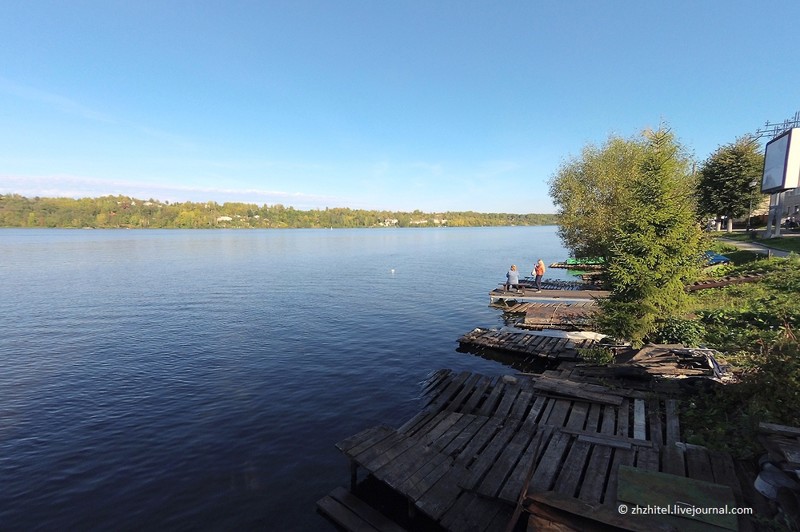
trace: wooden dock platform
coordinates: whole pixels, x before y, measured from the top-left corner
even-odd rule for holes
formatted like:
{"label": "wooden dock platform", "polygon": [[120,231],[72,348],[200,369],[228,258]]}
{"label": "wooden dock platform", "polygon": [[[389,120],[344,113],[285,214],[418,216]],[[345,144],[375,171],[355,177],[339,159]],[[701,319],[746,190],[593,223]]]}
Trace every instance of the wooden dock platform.
{"label": "wooden dock platform", "polygon": [[[541,516],[544,508],[630,530],[664,530],[661,521],[621,515],[616,510],[618,502],[638,497],[648,482],[705,487],[715,506],[745,506],[741,487],[730,456],[681,442],[677,401],[644,393],[582,383],[573,383],[546,376],[492,378],[467,372],[437,371],[425,388],[428,407],[397,429],[381,425],[365,430],[336,444],[351,462],[353,486],[360,467],[407,499],[412,511],[424,513],[445,530],[505,530],[516,521],[521,510]],[[738,525],[735,518],[707,523],[693,519],[680,518],[689,530],[724,529]],[[636,470],[649,474],[645,480]]]}
{"label": "wooden dock platform", "polygon": [[544,289],[537,291],[532,288],[526,288],[519,290],[511,290],[507,291],[502,288],[493,289],[489,294],[490,298],[490,304],[494,305],[512,301],[519,303],[524,302],[541,302],[545,301],[568,302],[580,302],[590,300],[594,300],[608,297],[611,292],[602,290],[578,289]]}
{"label": "wooden dock platform", "polygon": [[596,341],[592,339],[572,339],[567,336],[555,336],[551,334],[533,331],[508,330],[500,329],[500,330],[477,328],[458,339],[461,348],[469,351],[492,350],[511,353],[523,357],[531,362],[542,358],[554,360],[578,360],[578,349],[592,347]]}
{"label": "wooden dock platform", "polygon": [[524,318],[517,324],[529,328],[537,328],[541,329],[550,328],[565,330],[579,330],[585,327],[586,323],[597,310],[598,306],[594,300],[584,300],[577,302],[516,302],[500,305],[504,313],[511,315],[520,315]]}

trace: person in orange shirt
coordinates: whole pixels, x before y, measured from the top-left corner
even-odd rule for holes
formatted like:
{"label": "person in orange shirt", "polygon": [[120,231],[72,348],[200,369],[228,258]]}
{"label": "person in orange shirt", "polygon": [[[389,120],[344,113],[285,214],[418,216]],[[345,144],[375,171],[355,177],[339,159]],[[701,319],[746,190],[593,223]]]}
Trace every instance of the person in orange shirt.
{"label": "person in orange shirt", "polygon": [[541,287],[542,279],[546,269],[543,261],[540,257],[535,266],[534,269],[531,273],[535,276],[535,281],[537,292],[541,292]]}

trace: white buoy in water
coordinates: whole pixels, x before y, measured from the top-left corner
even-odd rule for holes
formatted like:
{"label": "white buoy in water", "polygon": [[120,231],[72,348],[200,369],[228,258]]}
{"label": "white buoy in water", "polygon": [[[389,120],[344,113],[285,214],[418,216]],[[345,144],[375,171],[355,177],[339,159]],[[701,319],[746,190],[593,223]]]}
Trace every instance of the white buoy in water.
{"label": "white buoy in water", "polygon": [[392,268],[390,271],[390,273],[394,274],[395,273],[395,269]]}

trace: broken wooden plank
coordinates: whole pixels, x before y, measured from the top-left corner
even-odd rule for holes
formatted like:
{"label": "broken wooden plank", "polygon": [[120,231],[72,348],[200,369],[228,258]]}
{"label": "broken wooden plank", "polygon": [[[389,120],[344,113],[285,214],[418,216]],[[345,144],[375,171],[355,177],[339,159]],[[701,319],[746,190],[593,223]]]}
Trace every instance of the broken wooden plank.
{"label": "broken wooden plank", "polygon": [[339,487],[317,502],[317,507],[326,515],[338,524],[348,530],[355,531],[404,532],[405,529],[344,488]]}
{"label": "broken wooden plank", "polygon": [[646,429],[645,406],[644,400],[640,399],[634,399],[634,421],[633,426],[634,438],[639,439],[646,439]]}
{"label": "broken wooden plank", "polygon": [[680,441],[680,426],[678,413],[679,403],[677,399],[666,399],[666,445],[673,444]]}
{"label": "broken wooden plank", "polygon": [[800,427],[794,427],[764,422],[759,422],[759,431],[764,433],[775,434],[793,437],[800,438]]}
{"label": "broken wooden plank", "polygon": [[533,389],[581,399],[604,404],[620,405],[623,399],[621,396],[608,393],[599,393],[595,391],[589,391],[580,383],[559,379],[555,379],[547,377],[542,377],[537,379]]}

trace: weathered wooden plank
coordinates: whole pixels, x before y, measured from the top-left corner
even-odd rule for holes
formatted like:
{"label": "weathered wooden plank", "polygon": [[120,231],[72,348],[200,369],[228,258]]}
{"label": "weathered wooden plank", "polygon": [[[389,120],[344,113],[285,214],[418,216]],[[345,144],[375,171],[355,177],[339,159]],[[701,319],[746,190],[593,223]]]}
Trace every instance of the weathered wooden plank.
{"label": "weathered wooden plank", "polygon": [[[515,512],[513,507],[501,504],[494,501],[488,501],[492,503],[492,508],[496,508],[497,512],[486,525],[486,526],[481,529],[486,532],[506,532],[511,527],[518,522],[521,515]],[[487,508],[486,517],[488,518],[491,514]],[[514,519],[514,524],[511,524],[511,519]]]}
{"label": "weathered wooden plank", "polygon": [[613,435],[615,432],[615,427],[616,417],[618,409],[611,405],[607,405],[603,407],[603,412],[600,430],[601,434]]}
{"label": "weathered wooden plank", "polygon": [[558,493],[572,497],[576,496],[580,479],[587,464],[589,452],[592,446],[589,442],[575,441],[572,446],[557,477],[553,490]]}
{"label": "weathered wooden plank", "polygon": [[704,447],[688,444],[682,444],[685,450],[687,471],[690,478],[713,482],[715,481],[711,459],[711,452]]}
{"label": "weathered wooden plank", "polygon": [[583,429],[587,418],[589,407],[588,403],[580,401],[574,402],[565,426],[567,428],[577,430]]}
{"label": "weathered wooden plank", "polygon": [[688,477],[713,483],[714,479],[708,450],[703,447],[695,445],[685,444],[685,452]]}
{"label": "weathered wooden plank", "polygon": [[602,405],[595,403],[590,403],[589,410],[586,423],[585,428],[587,432],[599,432],[600,428],[599,426],[600,416],[602,409]]}
{"label": "weathered wooden plank", "polygon": [[[417,442],[414,446],[378,470],[373,472],[375,477],[401,492],[405,493],[403,487],[406,482],[411,480],[406,489],[422,479],[430,470],[442,460],[442,453],[436,449]],[[433,461],[433,466],[429,465]]]}
{"label": "weathered wooden plank", "polygon": [[374,527],[349,508],[332,497],[326,495],[316,503],[318,509],[330,519],[346,530],[356,532],[376,532],[379,530]]}
{"label": "weathered wooden plank", "polygon": [[678,411],[679,411],[679,402],[675,399],[666,399],[666,444],[672,444],[680,441],[680,427]]}
{"label": "weathered wooden plank", "polygon": [[531,334],[526,334],[520,339],[519,344],[519,349],[521,350],[525,350],[529,344],[535,340],[535,336]]}
{"label": "weathered wooden plank", "polygon": [[638,448],[636,459],[636,467],[645,470],[658,472],[660,469],[659,463],[660,457],[660,452],[654,449]]}
{"label": "weathered wooden plank", "polygon": [[540,345],[538,349],[539,353],[545,356],[550,357],[554,357],[552,350],[553,346],[558,342],[558,338],[552,337],[547,337],[546,341]]}
{"label": "weathered wooden plank", "polygon": [[455,504],[442,518],[440,522],[447,530],[458,531],[471,531],[498,530],[495,528],[491,528],[496,520],[508,520],[510,512],[504,504],[485,499],[472,493],[464,492],[459,497]]}
{"label": "weathered wooden plank", "polygon": [[507,418],[517,398],[520,391],[520,386],[513,384],[506,384],[503,395],[494,414],[495,416]]}
{"label": "weathered wooden plank", "polygon": [[571,438],[569,434],[557,431],[550,440],[544,453],[531,479],[528,491],[549,491],[552,487]]}
{"label": "weathered wooden plank", "polygon": [[634,415],[633,430],[634,438],[639,439],[646,439],[646,426],[645,407],[645,403],[643,399],[634,399]]}
{"label": "weathered wooden plank", "polygon": [[498,380],[494,385],[489,395],[477,411],[476,414],[481,415],[490,416],[493,412],[502,396],[506,385],[502,380]]}
{"label": "weathered wooden plank", "polygon": [[630,442],[615,436],[597,434],[595,435],[578,435],[577,441],[597,444],[620,449],[628,450],[633,447]]}
{"label": "weathered wooden plank", "polygon": [[522,426],[522,430],[532,430],[533,426],[539,423],[539,419],[547,401],[546,397],[539,395],[536,398]]}
{"label": "weathered wooden plank", "polygon": [[[468,475],[468,471],[457,465],[452,466],[424,493],[418,497],[416,503],[417,507],[435,520],[439,521],[444,518],[446,514],[457,502],[461,495],[464,491],[461,486],[463,477],[464,478]],[[471,507],[463,510],[468,513],[473,520],[477,520],[479,516],[475,515],[475,508]]]}
{"label": "weathered wooden plank", "polygon": [[620,515],[615,505],[613,508],[603,505],[591,504],[549,491],[533,493],[526,499],[527,511],[535,516],[540,517],[541,521],[534,521],[537,527],[528,530],[545,530],[557,532],[571,532],[579,530],[631,530],[639,532],[669,531],[655,519],[648,516],[638,516],[634,519],[627,515]]}
{"label": "weathered wooden plank", "polygon": [[415,432],[415,430],[432,418],[435,414],[427,410],[423,410],[418,413],[413,417],[407,421],[396,430],[400,432],[409,434]]}
{"label": "weathered wooden plank", "polygon": [[[732,492],[729,487],[708,482],[656,472],[647,471],[637,468],[621,467],[619,471],[618,499],[631,505],[664,507],[679,502],[686,507],[733,507],[736,503]],[[665,521],[674,526],[683,525],[687,529],[698,521],[710,524],[720,529],[737,530],[737,520],[735,515],[700,512],[692,515],[691,519],[666,517]]]}
{"label": "weathered wooden plank", "polygon": [[434,426],[432,422],[430,428],[425,434],[421,433],[417,436],[424,445],[432,445],[440,449],[446,446],[461,430],[461,425],[458,423],[464,418],[463,414],[453,412],[449,413],[443,412],[440,418],[440,422]]}
{"label": "weathered wooden plank", "polygon": [[569,342],[569,338],[560,338],[557,343],[553,346],[552,351],[556,352],[561,357],[561,353],[566,349]]}
{"label": "weathered wooden plank", "polygon": [[[521,458],[534,435],[533,431],[518,430],[513,436],[508,444],[501,451],[490,467],[477,489],[478,493],[490,497],[495,498],[502,488],[506,479],[520,462]],[[530,464],[522,464],[524,468]]]}
{"label": "weathered wooden plank", "polygon": [[545,422],[546,424],[558,427],[562,427],[565,421],[572,403],[572,401],[565,399],[557,399],[550,415]]}
{"label": "weathered wooden plank", "polygon": [[459,530],[466,529],[464,524],[461,524],[467,522],[464,517],[470,510],[473,497],[467,496],[466,492],[462,492],[456,499],[453,504],[445,513],[442,517],[439,524],[446,530]]}
{"label": "weathered wooden plank", "polygon": [[395,437],[384,440],[384,445],[374,446],[365,452],[364,456],[360,455],[354,459],[372,473],[379,471],[383,467],[398,459],[404,453],[419,443],[416,439],[406,436],[401,433],[397,433]]}
{"label": "weathered wooden plank", "polygon": [[471,373],[463,370],[457,377],[453,378],[449,385],[444,389],[440,395],[430,402],[429,408],[433,410],[440,410],[454,397],[464,384],[471,374]]}
{"label": "weathered wooden plank", "polygon": [[623,399],[621,396],[607,393],[600,393],[590,390],[584,385],[567,380],[550,378],[543,375],[535,382],[534,389],[542,391],[587,400],[587,401],[605,404],[620,405]]}
{"label": "weathered wooden plank", "polygon": [[339,450],[347,454],[352,449],[357,446],[365,444],[370,445],[394,432],[394,430],[387,426],[383,425],[378,425],[363,430],[356,434],[338,442],[335,445]]}
{"label": "weathered wooden plank", "polygon": [[461,465],[467,467],[477,458],[478,454],[485,444],[493,438],[495,434],[502,426],[502,420],[492,417],[476,431],[461,453],[456,456],[456,461]]}
{"label": "weathered wooden plank", "polygon": [[364,438],[357,442],[356,442],[347,449],[339,448],[349,457],[353,457],[361,453],[365,450],[383,441],[388,438],[395,438],[397,433],[394,430],[384,426],[379,426],[377,431],[370,433]]}
{"label": "weathered wooden plank", "polygon": [[553,427],[539,426],[536,430],[535,434],[520,458],[518,465],[511,473],[502,488],[498,496],[499,499],[510,502],[513,504],[517,503],[528,477],[535,469],[537,462],[544,452],[553,433]]}
{"label": "weathered wooden plank", "polygon": [[478,416],[464,415],[464,420],[468,422],[464,429],[456,436],[443,448],[443,452],[450,455],[455,456],[463,452],[473,437],[480,432],[484,425],[488,422],[490,418],[483,416]]}
{"label": "weathered wooden plank", "polygon": [[448,370],[443,373],[430,385],[423,390],[423,394],[427,399],[426,406],[436,400],[451,383],[456,376],[452,370]]}
{"label": "weathered wooden plank", "polygon": [[515,428],[506,424],[499,432],[495,433],[493,437],[486,446],[476,457],[472,464],[468,466],[470,472],[468,477],[463,480],[462,487],[466,489],[472,490],[477,488],[482,478],[493,465],[502,451],[509,443],[515,432]]}
{"label": "weathered wooden plank", "polygon": [[561,354],[562,350],[562,346],[567,342],[565,338],[554,337],[552,342],[550,343],[548,356],[551,358],[559,358]]}
{"label": "weathered wooden plank", "polygon": [[452,370],[444,368],[433,371],[426,380],[423,385],[422,392],[424,395],[428,395],[432,390],[436,388],[440,382],[453,372]]}
{"label": "weathered wooden plank", "polygon": [[446,410],[453,411],[458,410],[467,397],[472,393],[481,376],[478,374],[471,374],[465,382],[461,390],[445,407]]}
{"label": "weathered wooden plank", "polygon": [[595,444],[592,449],[584,480],[579,489],[578,498],[584,501],[592,503],[599,503],[602,499],[607,481],[613,452],[613,448],[605,445]]}
{"label": "weathered wooden plank", "polygon": [[713,451],[709,450],[709,456],[713,475],[715,483],[727,486],[732,489],[737,505],[741,507],[745,505],[742,488],[736,473],[733,460],[730,454],[719,451]]}
{"label": "weathered wooden plank", "polygon": [[606,487],[602,500],[603,504],[608,505],[616,505],[617,499],[618,473],[620,466],[633,466],[635,458],[635,450],[615,449]]}
{"label": "weathered wooden plank", "polygon": [[678,476],[686,476],[686,467],[683,449],[673,443],[667,443],[663,448],[661,452],[662,472],[672,474]]}
{"label": "weathered wooden plank", "polygon": [[626,437],[630,436],[630,403],[628,399],[623,399],[616,412],[616,433]]}
{"label": "weathered wooden plank", "polygon": [[764,422],[759,422],[759,431],[765,433],[774,434],[798,438],[800,438],[800,427],[794,427]]}
{"label": "weathered wooden plank", "polygon": [[515,401],[512,409],[508,416],[511,420],[522,420],[526,412],[531,405],[533,397],[533,391],[525,390],[523,386],[520,386],[520,392]]}
{"label": "weathered wooden plank", "polygon": [[650,429],[649,433],[650,435],[650,439],[657,448],[662,448],[664,441],[660,411],[660,398],[651,398],[648,404],[649,408],[649,414],[648,416]]}
{"label": "weathered wooden plank", "polygon": [[331,492],[330,497],[342,504],[369,524],[369,525],[382,532],[403,532],[405,529],[353,494],[348,491],[344,488],[338,487]]}
{"label": "weathered wooden plank", "polygon": [[485,376],[483,376],[476,385],[471,395],[466,401],[461,409],[462,413],[469,414],[475,414],[477,408],[484,396],[485,392],[494,381],[495,380]]}
{"label": "weathered wooden plank", "polygon": [[[417,501],[433,487],[452,468],[453,462],[452,458],[441,453],[429,461],[413,475],[406,480],[400,487],[400,491],[412,500]],[[457,485],[455,489],[459,489]]]}
{"label": "weathered wooden plank", "polygon": [[379,466],[375,465],[376,461],[380,461],[379,457],[392,448],[406,440],[410,439],[414,442],[418,441],[403,434],[396,432],[376,444],[364,449],[359,453],[350,455],[351,458],[366,468],[371,471]]}

